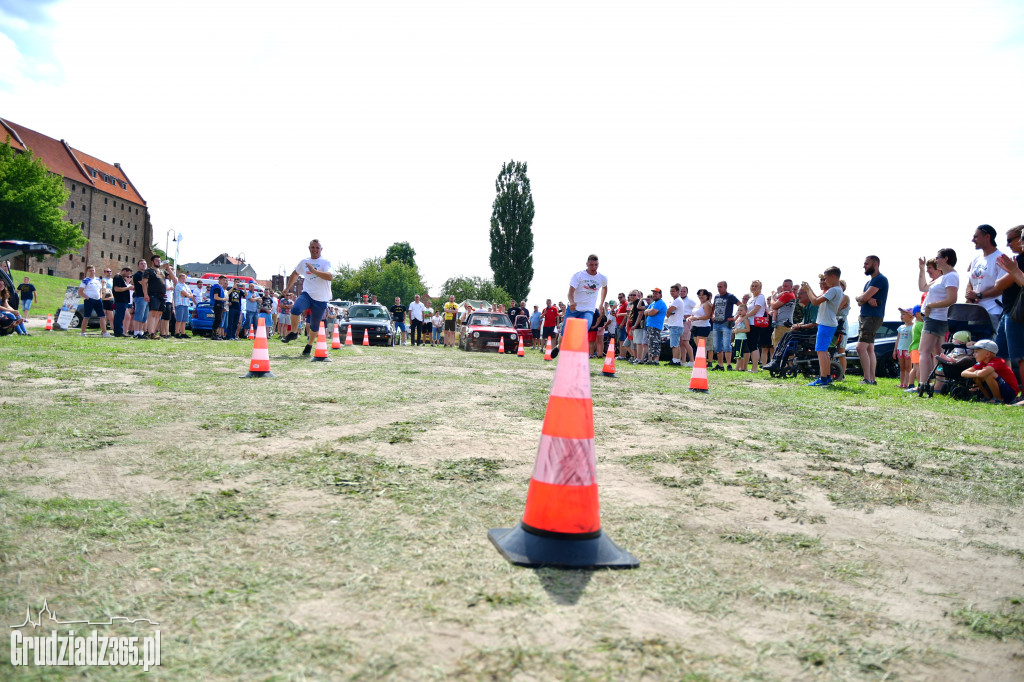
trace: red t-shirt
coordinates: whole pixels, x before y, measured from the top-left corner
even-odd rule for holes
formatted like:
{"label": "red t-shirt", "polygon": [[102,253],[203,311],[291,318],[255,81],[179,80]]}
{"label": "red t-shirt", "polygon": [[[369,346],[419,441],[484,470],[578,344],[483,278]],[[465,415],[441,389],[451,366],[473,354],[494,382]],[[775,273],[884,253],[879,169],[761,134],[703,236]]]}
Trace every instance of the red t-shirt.
{"label": "red t-shirt", "polygon": [[785,304],[795,299],[795,295],[791,292],[782,292],[777,298],[776,296],[776,301],[782,304]]}
{"label": "red t-shirt", "polygon": [[558,316],[559,312],[557,306],[551,306],[544,309],[544,327],[553,327],[557,326]]}
{"label": "red t-shirt", "polygon": [[628,309],[628,302],[623,301],[619,306],[616,311],[616,323],[619,327],[624,324],[626,316]]}
{"label": "red t-shirt", "polygon": [[994,357],[986,363],[980,363],[976,364],[971,368],[974,370],[980,370],[987,366],[991,366],[995,370],[996,374],[1006,382],[1015,393],[1019,391],[1019,386],[1016,378],[1011,369],[1006,363],[1004,359],[998,357]]}

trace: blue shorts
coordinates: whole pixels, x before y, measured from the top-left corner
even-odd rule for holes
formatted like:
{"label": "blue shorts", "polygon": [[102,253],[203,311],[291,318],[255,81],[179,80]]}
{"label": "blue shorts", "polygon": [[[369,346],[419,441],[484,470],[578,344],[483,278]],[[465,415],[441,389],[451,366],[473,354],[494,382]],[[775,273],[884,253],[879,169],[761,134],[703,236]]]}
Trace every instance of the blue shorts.
{"label": "blue shorts", "polygon": [[567,308],[565,312],[561,333],[564,334],[565,324],[568,319],[574,318],[585,319],[588,331],[591,326],[592,326],[595,312],[594,310],[586,311],[574,311]]}
{"label": "blue shorts", "polygon": [[679,346],[683,330],[683,326],[671,326],[667,328],[669,332],[670,346],[672,348],[676,348]]}
{"label": "blue shorts", "polygon": [[189,314],[189,309],[188,305],[174,305],[175,318],[177,322],[184,322],[188,320]]}
{"label": "blue shorts", "polygon": [[132,319],[136,322],[146,322],[148,318],[149,308],[148,302],[146,302],[143,298],[139,297],[134,300],[135,311]]}
{"label": "blue shorts", "polygon": [[308,308],[310,312],[308,319],[310,324],[310,328],[314,330],[319,330],[320,324],[326,314],[327,306],[327,301],[314,301],[306,292],[302,292],[293,304],[292,309],[293,314],[304,313]]}
{"label": "blue shorts", "polygon": [[714,321],[712,324],[712,336],[715,352],[725,352],[732,347],[732,337],[730,325],[728,322],[719,323]]}
{"label": "blue shorts", "polygon": [[996,341],[999,347],[999,356],[1012,362],[1018,362],[1024,358],[1024,324],[1013,321],[1008,313],[1004,313],[1000,320],[996,337]]}
{"label": "blue shorts", "polygon": [[94,314],[98,317],[105,318],[105,312],[103,308],[102,300],[98,299],[91,299],[87,298],[84,300],[83,313],[83,317],[87,319]]}
{"label": "blue shorts", "polygon": [[33,299],[23,299],[22,302],[23,311],[26,312],[30,311]]}
{"label": "blue shorts", "polygon": [[397,321],[393,324],[395,324],[397,330],[402,332],[406,332],[407,330],[406,326],[404,322],[397,322]]}
{"label": "blue shorts", "polygon": [[820,352],[827,352],[829,348],[837,327],[818,324],[815,346],[815,351]]}

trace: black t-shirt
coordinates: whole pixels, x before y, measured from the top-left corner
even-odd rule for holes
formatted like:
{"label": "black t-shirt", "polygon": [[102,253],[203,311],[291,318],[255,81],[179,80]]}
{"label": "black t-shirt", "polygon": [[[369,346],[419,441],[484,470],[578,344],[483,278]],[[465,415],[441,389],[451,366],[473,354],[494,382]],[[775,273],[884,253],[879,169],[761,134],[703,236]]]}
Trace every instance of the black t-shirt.
{"label": "black t-shirt", "polygon": [[637,325],[638,316],[639,312],[639,300],[634,300],[629,309],[627,322],[630,327],[635,328]]}
{"label": "black t-shirt", "polygon": [[734,317],[733,312],[733,307],[741,301],[729,292],[723,295],[716,295],[713,300],[713,305],[712,322],[717,323],[726,323],[730,317]]}
{"label": "black t-shirt", "polygon": [[395,305],[390,308],[392,319],[396,322],[404,322],[406,309],[403,305]]}
{"label": "black t-shirt", "polygon": [[273,300],[272,296],[268,295],[264,295],[261,299],[260,304],[260,313],[272,313],[273,309]]}
{"label": "black t-shirt", "polygon": [[132,280],[134,287],[134,297],[141,299],[144,295],[141,283],[142,279],[146,276],[146,271],[136,271],[132,276]]}
{"label": "black t-shirt", "polygon": [[509,316],[514,325],[517,316],[524,315],[528,316],[528,312],[525,310],[517,306],[509,309]]}
{"label": "black t-shirt", "polygon": [[[119,292],[115,290],[113,293],[115,303],[124,303],[126,304],[130,302],[130,295],[127,289]],[[120,274],[113,277],[113,287],[127,287],[128,285],[124,278]]]}
{"label": "black t-shirt", "polygon": [[[1003,291],[1002,296],[1003,311],[1010,311],[1021,294],[1022,288],[1014,280],[1009,287]],[[1019,267],[1024,269],[1024,254],[1020,254],[1016,256],[1016,261]]]}
{"label": "black t-shirt", "polygon": [[36,289],[33,284],[27,283],[20,283],[16,288],[21,295],[21,300],[32,300],[34,297],[34,293]]}
{"label": "black t-shirt", "polygon": [[588,331],[593,331],[598,329],[603,326],[606,321],[603,311],[596,311],[593,318],[591,325]]}
{"label": "black t-shirt", "polygon": [[162,272],[149,267],[145,272],[145,275],[148,279],[148,295],[151,297],[158,297],[163,298],[166,294],[166,288]]}
{"label": "black t-shirt", "polygon": [[229,291],[228,295],[229,309],[233,310],[240,309],[242,300],[245,295],[245,291],[235,288],[234,288]]}

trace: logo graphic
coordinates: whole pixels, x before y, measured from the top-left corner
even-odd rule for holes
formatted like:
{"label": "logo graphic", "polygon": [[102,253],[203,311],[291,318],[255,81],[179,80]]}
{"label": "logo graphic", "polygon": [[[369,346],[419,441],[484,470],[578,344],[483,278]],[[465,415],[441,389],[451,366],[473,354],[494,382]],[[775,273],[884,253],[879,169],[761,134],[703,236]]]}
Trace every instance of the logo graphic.
{"label": "logo graphic", "polygon": [[[57,627],[64,629],[70,626],[109,626],[142,624],[155,627],[161,624],[146,618],[131,618],[123,616],[111,616],[104,620],[60,620],[45,600],[33,619],[31,606],[26,608],[25,619],[21,624],[10,626],[10,659],[13,666],[141,666],[146,673],[151,667],[160,665],[161,631],[155,629],[152,635],[141,636],[102,636],[94,628],[88,635],[76,634],[74,629],[68,629],[67,634],[58,634]],[[24,633],[21,628],[50,628],[49,635],[31,635]]]}

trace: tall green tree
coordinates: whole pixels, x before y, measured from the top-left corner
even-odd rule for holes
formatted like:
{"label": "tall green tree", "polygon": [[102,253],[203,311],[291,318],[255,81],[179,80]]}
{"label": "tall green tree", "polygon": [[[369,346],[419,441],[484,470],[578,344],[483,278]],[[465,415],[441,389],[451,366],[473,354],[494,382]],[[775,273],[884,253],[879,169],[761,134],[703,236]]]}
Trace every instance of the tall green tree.
{"label": "tall green tree", "polygon": [[379,257],[364,260],[359,269],[354,269],[347,265],[338,266],[332,285],[332,295],[336,298],[358,301],[365,294],[376,294],[380,302],[390,306],[396,296],[401,297],[404,303],[408,303],[415,294],[425,295],[428,291],[416,268],[398,260],[388,263]]}
{"label": "tall green tree", "polygon": [[469,299],[489,301],[494,304],[501,304],[507,306],[511,300],[509,293],[489,279],[478,277],[459,276],[450,278],[442,285],[438,300],[446,302],[449,295],[455,296],[455,300],[459,302]]}
{"label": "tall green tree", "polygon": [[394,242],[387,250],[383,260],[385,264],[397,261],[402,262],[412,267],[416,267],[415,258],[415,251],[408,242]]}
{"label": "tall green tree", "polygon": [[87,242],[80,226],[67,221],[62,207],[69,195],[60,176],[50,173],[44,164],[30,152],[14,152],[9,137],[0,148],[0,239],[14,239],[43,242],[56,247],[59,256],[80,250]]}
{"label": "tall green tree", "polygon": [[527,173],[527,163],[513,161],[504,163],[495,183],[497,195],[492,205],[492,214],[490,222],[490,238],[491,246],[490,265],[494,275],[494,282],[518,301],[528,296],[533,275],[533,245],[532,224],[534,217],[534,203]]}

